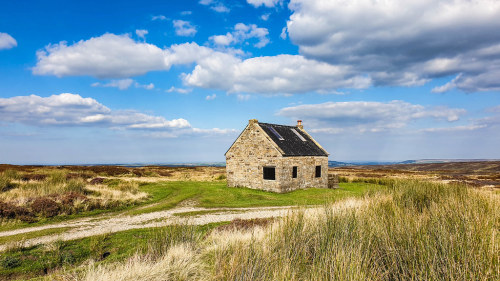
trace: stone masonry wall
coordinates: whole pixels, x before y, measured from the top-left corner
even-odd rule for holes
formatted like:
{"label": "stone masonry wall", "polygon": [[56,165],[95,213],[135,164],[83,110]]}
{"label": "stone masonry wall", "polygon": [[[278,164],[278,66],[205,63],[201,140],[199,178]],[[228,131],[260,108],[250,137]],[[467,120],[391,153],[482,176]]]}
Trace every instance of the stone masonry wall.
{"label": "stone masonry wall", "polygon": [[[327,188],[328,184],[328,157],[320,156],[283,157],[281,153],[258,124],[251,121],[247,127],[226,154],[226,169],[228,186],[232,187],[239,186],[276,192],[286,192],[297,189],[312,187]],[[275,167],[276,180],[263,180],[263,167]],[[321,177],[315,179],[315,167],[320,164],[322,167]],[[292,167],[297,165],[298,169],[297,178],[292,178]]]}

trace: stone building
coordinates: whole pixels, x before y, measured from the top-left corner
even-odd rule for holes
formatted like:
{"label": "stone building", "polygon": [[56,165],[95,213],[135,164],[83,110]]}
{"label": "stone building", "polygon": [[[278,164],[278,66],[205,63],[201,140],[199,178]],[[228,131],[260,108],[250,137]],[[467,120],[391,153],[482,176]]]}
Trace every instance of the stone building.
{"label": "stone building", "polygon": [[323,188],[328,188],[328,154],[304,129],[299,119],[297,126],[290,126],[262,123],[255,119],[252,119],[226,153],[226,169],[228,186],[232,187],[239,186],[282,193],[294,190],[312,187]]}

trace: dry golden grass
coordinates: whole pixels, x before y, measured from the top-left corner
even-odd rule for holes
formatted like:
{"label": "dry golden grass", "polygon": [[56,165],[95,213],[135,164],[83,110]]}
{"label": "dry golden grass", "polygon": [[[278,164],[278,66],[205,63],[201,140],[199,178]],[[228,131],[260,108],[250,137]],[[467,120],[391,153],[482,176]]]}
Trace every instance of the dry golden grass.
{"label": "dry golden grass", "polygon": [[[330,205],[319,211],[299,210],[270,225],[246,229],[230,228],[214,230],[204,239],[190,239],[191,243],[170,243],[164,254],[156,255],[135,256],[126,262],[102,266],[88,266],[82,274],[58,276],[59,280],[373,280],[496,280],[500,277],[500,240],[498,234],[500,219],[500,194],[469,189],[465,187],[406,180],[392,182],[387,191],[375,194],[362,200],[347,200],[340,204]],[[186,235],[180,228],[174,235]]]}
{"label": "dry golden grass", "polygon": [[41,217],[51,217],[62,214],[67,215],[98,209],[107,209],[130,203],[138,202],[147,198],[149,194],[139,191],[139,183],[120,180],[107,181],[102,178],[95,178],[88,172],[77,172],[65,169],[50,169],[44,168],[36,168],[32,171],[6,170],[0,173],[0,221],[1,225],[17,220],[28,222],[35,222]]}

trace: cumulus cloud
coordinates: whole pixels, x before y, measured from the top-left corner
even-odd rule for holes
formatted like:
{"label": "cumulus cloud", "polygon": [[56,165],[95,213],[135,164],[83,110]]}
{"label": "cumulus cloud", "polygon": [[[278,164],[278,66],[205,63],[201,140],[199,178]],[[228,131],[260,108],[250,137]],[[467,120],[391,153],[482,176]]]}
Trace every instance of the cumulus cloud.
{"label": "cumulus cloud", "polygon": [[247,3],[257,8],[258,7],[262,5],[268,7],[268,8],[273,7],[282,2],[282,0],[247,0]]}
{"label": "cumulus cloud", "polygon": [[[194,43],[188,43],[173,45],[165,49],[161,49],[154,45],[135,41],[128,35],[103,34],[102,36],[80,41],[70,45],[64,42],[46,47],[44,51],[38,51],[38,61],[33,70],[33,74],[44,75],[68,76],[85,75],[101,78],[127,78],[158,70],[167,70],[173,65],[183,65],[195,63],[194,71],[182,75],[183,82],[188,86],[217,89],[239,93],[280,94],[286,93],[290,94],[314,91],[332,91],[339,88],[365,88],[371,86],[371,79],[366,76],[357,74],[350,66],[337,66],[308,59],[299,55],[283,55],[242,59],[233,53],[225,53]],[[117,80],[108,85],[124,89],[127,88],[127,80],[119,81]],[[238,25],[237,30],[254,30],[252,26]],[[104,86],[100,82],[97,86]]]}
{"label": "cumulus cloud", "polygon": [[102,36],[80,41],[68,46],[67,42],[61,42],[58,44],[49,45],[43,50],[37,51],[37,57],[38,61],[36,65],[32,70],[34,74],[41,75],[70,76],[87,75],[99,78],[121,78],[142,75],[150,71],[168,69],[170,65],[166,64],[165,59],[165,51],[152,44],[136,42],[127,35],[116,35],[107,33]]}
{"label": "cumulus cloud", "polygon": [[260,28],[253,24],[248,25],[241,23],[239,23],[234,26],[233,32],[229,33],[229,32],[225,35],[215,35],[208,38],[216,45],[226,46],[231,44],[242,43],[247,40],[255,38],[259,41],[253,45],[258,48],[266,46],[269,42],[267,35],[270,34],[266,28]]}
{"label": "cumulus cloud", "polygon": [[188,121],[182,118],[168,120],[164,117],[145,114],[134,110],[112,110],[92,98],[84,98],[76,94],[64,93],[57,95],[53,95],[49,97],[42,97],[34,95],[26,96],[20,96],[9,98],[0,98],[0,122],[5,123],[20,123],[33,126],[95,126],[111,128],[115,129],[157,131],[167,133],[172,136],[178,136],[184,134],[198,133],[202,132],[211,133],[226,133],[232,130],[212,129],[201,129],[192,127]]}
{"label": "cumulus cloud", "polygon": [[161,21],[167,20],[167,17],[163,15],[155,15],[157,16],[152,16],[152,21],[160,20]]}
{"label": "cumulus cloud", "polygon": [[113,80],[107,83],[96,82],[91,85],[93,87],[112,87],[117,88],[121,90],[125,90],[129,88],[134,82],[134,80],[129,78],[127,79]]}
{"label": "cumulus cloud", "polygon": [[214,100],[216,98],[216,94],[212,94],[212,95],[205,96],[207,97],[205,99],[209,101],[212,100]]}
{"label": "cumulus cloud", "polygon": [[219,13],[229,13],[230,11],[230,9],[228,7],[221,3],[218,3],[218,4],[211,6],[211,9]]}
{"label": "cumulus cloud", "polygon": [[136,34],[138,37],[143,39],[144,41],[145,39],[145,35],[147,35],[148,34],[148,30],[140,29],[138,29],[134,32],[136,32]]}
{"label": "cumulus cloud", "polygon": [[166,49],[161,49],[154,45],[135,41],[128,35],[105,34],[101,36],[79,41],[70,46],[66,42],[50,45],[37,52],[38,62],[32,70],[35,75],[54,75],[59,77],[68,76],[93,76],[101,79],[106,78],[126,78],[141,75],[151,71],[160,70],[167,70],[174,64],[190,64],[215,52],[210,49],[194,43],[186,43],[172,46]]}
{"label": "cumulus cloud", "polygon": [[370,78],[353,74],[349,67],[335,66],[329,64],[307,59],[301,56],[291,55],[283,55],[251,58],[243,60],[227,54],[215,53],[210,56],[197,61],[197,65],[192,73],[183,75],[183,80],[187,85],[205,88],[213,88],[236,93],[283,94],[303,93],[313,91],[325,91],[340,88],[365,88],[371,85]]}
{"label": "cumulus cloud", "polygon": [[212,0],[200,0],[199,2],[201,5],[210,6],[211,9],[217,12],[222,13],[227,13],[231,10],[220,1]]}
{"label": "cumulus cloud", "polygon": [[17,41],[10,35],[6,33],[0,32],[0,50],[6,49],[10,49],[17,46]]}
{"label": "cumulus cloud", "polygon": [[196,27],[192,25],[189,21],[179,20],[174,20],[173,23],[173,25],[175,29],[176,35],[181,36],[194,36],[197,32],[197,31]]}
{"label": "cumulus cloud", "polygon": [[176,92],[182,94],[187,94],[191,92],[192,90],[193,89],[181,88],[177,88],[173,86],[167,90],[164,91],[169,93],[173,92]]}
{"label": "cumulus cloud", "polygon": [[354,102],[330,102],[319,104],[310,104],[284,108],[279,111],[277,115],[298,119],[306,120],[312,127],[310,132],[327,133],[337,133],[346,131],[359,132],[377,132],[403,128],[407,126],[412,121],[424,119],[429,119],[442,120],[446,122],[454,122],[459,120],[462,115],[466,114],[466,110],[462,109],[443,107],[428,107],[396,100],[387,103],[358,101]]}
{"label": "cumulus cloud", "polygon": [[349,65],[358,72],[370,75],[375,85],[395,85],[412,86],[421,85],[436,77],[454,76],[461,74],[459,78],[452,83],[434,91],[443,91],[455,88],[469,92],[496,90],[500,89],[500,80],[495,78],[500,76],[500,35],[497,31],[500,27],[500,2],[493,0],[479,0],[475,1],[463,0],[415,0],[405,1],[391,0],[385,1],[355,0],[351,1],[335,0],[291,0],[289,6],[292,11],[287,27],[289,37],[299,48],[299,52],[306,57],[338,65]]}

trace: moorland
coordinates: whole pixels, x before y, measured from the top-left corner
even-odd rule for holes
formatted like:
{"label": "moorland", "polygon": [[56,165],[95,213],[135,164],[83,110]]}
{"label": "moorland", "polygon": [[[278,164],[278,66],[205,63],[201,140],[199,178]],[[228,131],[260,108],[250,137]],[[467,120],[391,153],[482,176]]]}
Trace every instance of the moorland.
{"label": "moorland", "polygon": [[500,162],[468,162],[458,163],[339,167],[329,169],[340,181],[337,189],[310,189],[281,194],[243,188],[226,188],[225,167],[176,167],[154,166],[137,167],[109,166],[28,166],[0,165],[0,280],[199,280],[500,280]]}

